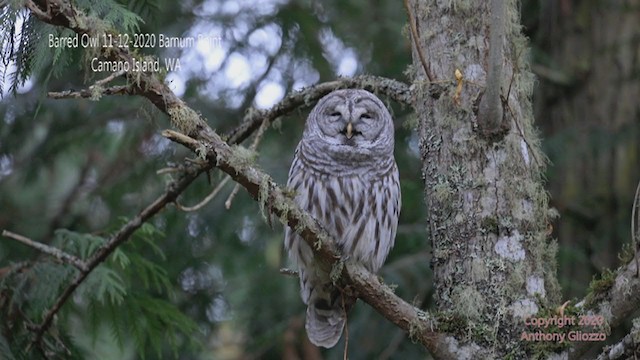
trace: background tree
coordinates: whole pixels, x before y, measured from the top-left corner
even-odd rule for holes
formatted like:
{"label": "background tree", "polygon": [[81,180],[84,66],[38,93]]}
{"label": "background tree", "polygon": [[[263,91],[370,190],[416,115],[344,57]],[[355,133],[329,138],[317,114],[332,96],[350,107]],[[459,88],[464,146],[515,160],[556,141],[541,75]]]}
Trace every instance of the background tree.
{"label": "background tree", "polygon": [[[0,104],[4,115],[0,127],[0,228],[12,231],[0,243],[2,274],[0,350],[7,356],[133,358],[142,355],[192,358],[321,356],[301,335],[303,314],[295,279],[276,275],[283,262],[281,229],[260,218],[270,210],[282,215],[277,188],[250,176],[255,161],[279,183],[284,183],[293,148],[300,135],[306,109],[320,94],[338,86],[365,87],[391,97],[397,124],[397,153],[403,188],[403,209],[397,245],[382,272],[386,283],[397,285],[396,294],[439,319],[438,333],[430,333],[432,323],[413,308],[386,301],[412,316],[397,324],[431,349],[446,333],[462,345],[435,355],[448,356],[469,350],[520,357],[547,354],[560,349],[517,341],[519,323],[509,317],[520,296],[538,305],[542,315],[554,312],[560,298],[583,297],[590,275],[559,278],[563,284],[575,279],[582,283],[560,294],[555,282],[553,251],[549,246],[546,200],[540,184],[545,156],[538,152],[528,100],[533,83],[527,69],[527,51],[519,29],[515,2],[506,4],[504,58],[499,94],[508,99],[505,113],[510,130],[487,136],[475,126],[474,102],[483,91],[490,29],[488,6],[454,2],[442,8],[427,2],[406,4],[413,29],[407,26],[407,11],[397,3],[352,1],[311,4],[293,1],[252,3],[239,1],[173,3],[89,1],[73,3],[80,12],[69,22],[67,3],[50,1],[49,11],[63,14],[47,20],[44,2],[18,2],[2,6],[4,91],[13,90]],[[166,75],[165,82],[185,103],[168,92],[154,76],[101,83],[86,94],[99,101],[46,99],[48,91],[86,88],[109,75],[86,71],[87,57],[99,50],[48,48],[44,40],[48,34],[70,35],[74,31],[90,29],[186,36],[201,33],[221,37],[220,43],[204,50],[145,48],[133,55],[181,56],[183,70]],[[227,177],[196,160],[181,162],[190,153],[161,136],[161,130],[169,126],[164,111],[175,125],[187,103],[232,144],[259,133],[245,145],[259,149],[259,155],[226,148],[203,126],[185,134],[209,142],[222,163],[221,168],[261,200],[259,206],[241,191],[232,197],[232,181],[210,203],[193,212],[181,211],[201,200]],[[350,317],[350,358],[424,356],[424,350],[368,306],[360,305]],[[371,78],[328,83],[287,98],[271,111],[247,110],[268,108],[284,95],[314,83],[367,72],[400,80],[412,49],[414,60],[408,71],[413,90]],[[18,234],[61,249],[83,261],[74,266],[68,260],[43,255],[17,242]],[[569,36],[570,31],[543,32],[546,27],[527,22],[527,30],[538,42],[534,59],[554,54],[544,36]],[[522,10],[540,14],[540,19],[573,20],[570,1],[561,2],[564,17],[545,17],[554,7],[542,2],[525,2]],[[106,260],[85,277],[53,317],[51,310],[92,260]],[[637,4],[582,4],[583,13],[637,11]],[[625,210],[619,210],[618,239],[627,239],[632,191],[616,195],[627,202]],[[501,258],[501,252],[492,252],[500,242],[524,244],[525,260]],[[600,294],[616,296],[612,273],[594,286]],[[487,206],[470,207],[465,194],[497,203],[495,213],[487,215]],[[578,146],[575,151],[544,151],[574,163],[570,156],[585,157]],[[637,299],[637,279],[627,278],[626,300]],[[563,256],[565,207],[557,206],[563,218],[556,225]],[[620,265],[614,256],[606,256],[590,270]],[[358,286],[361,274],[347,266],[344,278]],[[426,189],[430,224],[425,231],[426,212],[418,193]],[[415,104],[420,115],[418,133],[414,114],[400,102]],[[329,358],[342,356],[344,343],[323,354]],[[500,305],[481,307],[464,299],[496,301]],[[148,98],[106,96],[118,90]],[[524,284],[539,284],[543,279],[545,294],[531,290]],[[76,22],[83,14],[104,19],[100,22]],[[556,69],[538,59],[533,70]],[[633,71],[626,67],[630,86],[638,86]],[[547,149],[554,149],[556,135],[551,129]],[[454,69],[462,70],[460,92]],[[553,171],[547,173],[553,192],[555,176]],[[601,244],[604,237],[597,235],[590,244]],[[289,221],[302,219],[295,213],[287,215]],[[560,255],[560,264],[576,262]],[[433,82],[427,81],[425,68],[432,72]],[[429,262],[433,263],[435,288],[430,273]],[[303,221],[303,228],[312,229],[314,224]],[[486,193],[490,183],[498,192]],[[423,169],[427,186],[419,179]],[[178,208],[169,205],[178,196]],[[106,56],[127,56],[117,51]]]}

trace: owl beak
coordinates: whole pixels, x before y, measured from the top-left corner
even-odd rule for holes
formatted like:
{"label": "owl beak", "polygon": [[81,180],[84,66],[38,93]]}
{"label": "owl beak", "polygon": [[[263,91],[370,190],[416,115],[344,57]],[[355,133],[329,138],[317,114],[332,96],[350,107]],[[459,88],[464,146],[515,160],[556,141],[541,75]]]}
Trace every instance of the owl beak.
{"label": "owl beak", "polygon": [[346,130],[346,135],[347,139],[351,139],[353,136],[354,135],[353,130],[353,126],[351,122],[350,121],[347,125]]}

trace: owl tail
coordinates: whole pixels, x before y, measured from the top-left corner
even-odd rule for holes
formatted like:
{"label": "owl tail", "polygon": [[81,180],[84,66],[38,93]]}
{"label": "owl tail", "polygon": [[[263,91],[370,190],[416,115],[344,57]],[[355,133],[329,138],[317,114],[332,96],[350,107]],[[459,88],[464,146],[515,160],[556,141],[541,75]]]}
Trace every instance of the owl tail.
{"label": "owl tail", "polygon": [[314,345],[329,348],[333,347],[339,341],[346,323],[346,315],[355,302],[356,298],[344,297],[338,290],[334,288],[329,292],[318,291],[323,287],[317,287],[311,291],[306,314],[306,322],[305,326],[308,337]]}

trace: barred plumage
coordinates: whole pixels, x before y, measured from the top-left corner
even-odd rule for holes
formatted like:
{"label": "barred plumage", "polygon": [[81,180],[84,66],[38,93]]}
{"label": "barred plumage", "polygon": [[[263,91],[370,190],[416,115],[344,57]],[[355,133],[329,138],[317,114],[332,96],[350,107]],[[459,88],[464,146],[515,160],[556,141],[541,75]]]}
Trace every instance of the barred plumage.
{"label": "barred plumage", "polygon": [[[372,94],[363,90],[337,90],[322,98],[311,112],[307,120],[302,139],[297,148],[289,174],[288,186],[296,192],[296,201],[300,207],[307,210],[330,232],[342,254],[359,263],[375,273],[383,264],[394,243],[401,203],[398,169],[393,156],[394,144],[394,131],[392,118],[384,104]],[[299,267],[301,296],[307,307],[306,329],[309,339],[318,346],[333,347],[341,337],[348,310],[356,299],[343,299],[340,293],[332,284],[328,273],[315,263],[311,249],[292,229],[287,228],[285,234],[285,245],[290,257]]]}

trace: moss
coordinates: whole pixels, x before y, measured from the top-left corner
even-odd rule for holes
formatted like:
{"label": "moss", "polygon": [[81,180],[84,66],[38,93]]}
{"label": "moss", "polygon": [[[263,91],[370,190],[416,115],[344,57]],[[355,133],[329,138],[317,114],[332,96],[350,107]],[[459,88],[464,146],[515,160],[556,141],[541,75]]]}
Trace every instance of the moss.
{"label": "moss", "polygon": [[271,126],[272,128],[280,133],[281,133],[282,129],[282,119],[279,117],[277,118],[271,122]]}
{"label": "moss", "polygon": [[601,273],[599,278],[594,277],[590,283],[588,289],[588,293],[586,297],[585,303],[585,307],[588,308],[592,307],[598,299],[602,298],[609,289],[614,285],[616,273],[608,269],[606,269]]}
{"label": "moss", "polygon": [[485,233],[491,233],[498,234],[499,228],[499,224],[497,218],[493,216],[486,216],[481,219],[481,230]]}
{"label": "moss", "polygon": [[412,320],[409,326],[409,335],[408,333],[410,340],[414,343],[419,343],[420,341],[420,336],[425,330],[424,324],[421,322],[417,320]]}
{"label": "moss", "polygon": [[[529,332],[540,332],[550,334],[567,334],[571,331],[584,330],[578,323],[580,311],[574,306],[569,304],[561,309],[562,306],[542,307],[534,317],[539,318],[550,319],[556,317],[564,316],[570,319],[575,319],[574,324],[566,323],[562,326],[555,324],[550,324],[546,327],[538,327],[532,326],[524,327],[522,331]],[[548,359],[551,354],[561,351],[570,347],[571,341],[558,342],[552,341],[525,341],[525,345],[528,349],[531,359]]]}
{"label": "moss", "polygon": [[279,219],[282,224],[286,226],[287,226],[288,222],[288,217],[291,210],[291,208],[287,202],[283,202],[280,207],[282,209],[279,215]]}
{"label": "moss", "polygon": [[438,326],[438,330],[441,332],[453,334],[462,334],[464,329],[468,328],[468,320],[456,313],[449,311],[448,312],[436,313],[434,316],[437,322]]}
{"label": "moss", "polygon": [[418,129],[419,125],[419,118],[416,114],[412,113],[406,116],[406,120],[404,121],[402,126],[406,129],[410,130],[414,130]]}
{"label": "moss", "polygon": [[556,274],[557,272],[557,257],[558,245],[555,240],[550,240],[545,247],[541,264],[544,266],[543,271],[545,284],[545,288],[547,292],[547,303],[556,303],[560,301],[561,297],[561,291]]}
{"label": "moss", "polygon": [[474,8],[473,6],[476,2],[472,0],[455,0],[453,3],[454,10],[457,12],[464,13],[462,14],[467,13]]}

